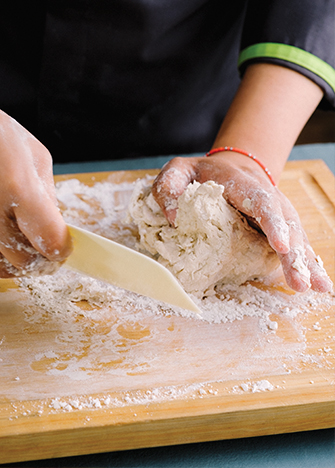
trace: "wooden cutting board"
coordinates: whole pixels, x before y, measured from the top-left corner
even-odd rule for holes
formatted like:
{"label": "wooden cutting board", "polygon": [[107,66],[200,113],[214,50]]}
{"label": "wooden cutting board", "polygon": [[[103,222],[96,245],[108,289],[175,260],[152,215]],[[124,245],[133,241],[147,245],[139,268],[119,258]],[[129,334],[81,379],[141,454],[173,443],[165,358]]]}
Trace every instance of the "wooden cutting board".
{"label": "wooden cutting board", "polygon": [[[30,293],[8,280],[0,280],[0,463],[4,463],[129,449],[310,430],[333,427],[335,419],[334,365],[335,361],[335,306],[327,307],[323,301],[291,319],[275,309],[270,317],[279,327],[264,333],[259,324],[259,317],[248,317],[229,323],[214,324],[172,314],[162,315],[142,314],[137,303],[118,316],[111,310],[97,315],[83,314],[70,321],[65,314],[49,314],[47,303],[39,310],[32,310]],[[279,187],[296,206],[315,252],[323,258],[326,269],[334,281],[335,225],[335,179],[322,161],[288,162]],[[132,181],[154,171],[125,171],[127,172],[83,174],[56,177],[57,182],[75,178],[91,186],[98,181],[108,180],[115,184]],[[279,290],[282,279],[273,288]]]}

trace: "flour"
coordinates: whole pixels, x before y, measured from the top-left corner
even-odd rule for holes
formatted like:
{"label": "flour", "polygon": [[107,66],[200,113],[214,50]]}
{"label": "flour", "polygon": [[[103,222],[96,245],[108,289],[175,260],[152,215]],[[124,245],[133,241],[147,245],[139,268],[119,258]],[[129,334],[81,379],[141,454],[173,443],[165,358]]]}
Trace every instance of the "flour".
{"label": "flour", "polygon": [[85,229],[114,240],[130,247],[134,247],[136,242],[136,231],[135,227],[123,222],[125,218],[125,213],[133,188],[133,183],[126,182],[118,184],[107,182],[97,182],[92,186],[88,186],[75,179],[71,179],[56,183],[56,192],[61,211],[66,222]]}
{"label": "flour", "polygon": [[[43,339],[23,356],[8,355],[4,345],[0,346],[3,362],[9,359],[20,362],[22,367],[7,375],[12,382],[17,375],[21,379],[11,388],[12,398],[23,399],[27,397],[27,381],[33,398],[48,398],[48,408],[36,408],[36,415],[40,411],[73,411],[82,408],[112,411],[117,407],[132,404],[142,404],[176,398],[206,397],[213,394],[203,382],[231,382],[228,392],[238,381],[255,383],[265,380],[271,381],[271,377],[301,370],[306,363],[317,368],[330,366],[334,347],[330,339],[323,341],[310,355],[306,351],[306,339],[303,324],[304,317],[314,311],[316,317],[310,327],[310,332],[319,335],[318,327],[325,328],[327,324],[325,311],[335,305],[334,296],[310,291],[301,295],[286,288],[279,270],[265,280],[250,283],[218,285],[214,294],[203,299],[191,296],[202,312],[202,316],[183,309],[174,308],[154,300],[72,272],[61,267],[54,275],[16,279],[21,288],[12,295],[23,317],[18,316],[16,333],[23,336],[28,350],[38,328]],[[127,208],[134,189],[134,183],[117,184],[107,181],[90,187],[75,181],[65,181],[57,184],[60,203],[66,221],[98,233],[136,249],[139,237],[138,228],[126,218]],[[105,394],[98,401],[83,397],[79,399],[70,395],[82,395],[84,388],[90,388],[90,394]],[[50,384],[47,390],[43,384],[46,375]],[[146,393],[149,388],[153,390],[151,394]],[[13,328],[12,320],[7,326]]]}
{"label": "flour", "polygon": [[[187,292],[201,298],[213,295],[220,286],[226,284],[242,284],[249,280],[265,277],[279,266],[279,259],[268,243],[266,237],[251,227],[243,216],[228,204],[223,197],[224,187],[212,181],[201,184],[197,182],[190,184],[178,200],[178,209],[174,227],[170,226],[152,195],[150,185],[141,180],[136,186],[129,207],[129,219],[137,225],[140,237],[139,247],[153,255],[176,276]],[[250,199],[245,202],[251,203]]]}
{"label": "flour", "polygon": [[[151,315],[172,314],[213,323],[224,323],[241,320],[246,316],[259,317],[264,330],[276,331],[277,324],[269,319],[271,313],[281,313],[290,318],[321,305],[330,306],[334,300],[332,296],[309,291],[302,295],[289,292],[275,290],[263,283],[253,284],[216,284],[215,294],[202,299],[193,295],[191,297],[202,311],[202,318],[182,309],[172,309],[167,305],[153,300],[60,268],[53,276],[25,277],[19,280],[20,286],[30,292],[33,305],[63,317],[66,322],[72,314],[93,314],[110,307],[121,313],[134,307],[142,313]],[[139,233],[146,239],[148,249],[152,249],[149,242],[153,235],[145,232],[147,223],[143,220],[139,227],[133,224],[127,214],[127,206],[134,206],[134,199],[138,200],[144,187],[150,188],[153,177],[147,177],[138,184],[127,182],[118,184],[107,181],[88,186],[75,179],[57,182],[56,191],[65,221],[92,231],[133,248],[138,248]],[[171,227],[158,211],[157,203],[149,196],[141,208],[153,228],[165,227],[164,234],[171,240]],[[276,257],[263,238],[258,245],[257,252],[270,259],[270,269],[277,263]],[[233,211],[234,220],[242,225],[247,234],[246,239],[250,239],[249,235],[260,237]],[[196,184],[191,194],[185,196],[186,204],[184,210],[188,210],[190,200],[196,192],[200,202],[202,192]],[[208,184],[212,190],[211,205],[217,197],[223,200],[221,188],[212,184]],[[213,217],[207,220],[216,233],[219,221]],[[90,311],[83,311],[81,305],[83,301],[89,305]],[[202,266],[207,272],[213,268],[211,264]],[[210,281],[205,288],[213,290],[213,282]],[[27,320],[37,320],[36,316],[28,314]],[[202,225],[194,226],[205,235]],[[220,249],[221,236],[214,247]],[[250,246],[246,245],[247,252],[251,255]],[[196,274],[193,279],[199,283],[200,280]],[[198,208],[205,211],[202,203]],[[232,211],[224,205],[223,210]],[[186,240],[183,242],[187,251]],[[206,211],[201,214],[206,217]],[[201,291],[200,285],[196,291]]]}
{"label": "flour", "polygon": [[[278,327],[277,323],[269,318],[272,313],[280,313],[292,319],[300,313],[306,313],[312,308],[316,308],[321,305],[329,306],[335,301],[330,297],[310,291],[302,295],[292,295],[277,291],[263,290],[252,284],[239,285],[226,285],[217,290],[217,295],[201,299],[191,296],[202,312],[201,316],[186,310],[172,307],[154,300],[78,274],[61,268],[58,272],[51,276],[31,277],[24,277],[20,279],[20,285],[29,291],[32,300],[31,307],[32,311],[38,308],[63,317],[64,323],[74,320],[77,315],[88,315],[101,314],[103,309],[113,308],[116,312],[121,314],[125,311],[137,310],[137,317],[149,315],[159,316],[172,314],[210,323],[226,323],[241,320],[245,317],[258,317],[263,330],[275,331]],[[27,307],[26,312],[26,320],[33,322],[40,319],[35,312],[30,314]],[[82,306],[83,302],[87,304],[87,310],[83,310]]]}
{"label": "flour", "polygon": [[254,393],[258,392],[271,391],[275,389],[275,387],[266,379],[254,382],[245,382],[240,385],[240,387],[236,386],[232,389],[235,393],[239,392],[240,389],[241,388],[244,392],[249,392]]}
{"label": "flour", "polygon": [[[235,377],[243,378],[256,375],[259,369],[268,376],[282,368],[283,373],[289,373],[282,361],[288,358],[291,366],[296,367],[301,360],[309,360],[319,366],[319,356],[305,356],[305,339],[303,331],[295,320],[297,316],[333,306],[335,302],[331,296],[310,292],[303,294],[290,294],[266,289],[266,285],[255,286],[248,284],[241,286],[227,285],[220,291],[220,295],[209,297],[203,300],[195,299],[202,311],[202,316],[182,309],[172,308],[153,300],[77,274],[61,268],[54,276],[22,278],[21,285],[30,296],[30,300],[24,299],[25,321],[35,329],[36,325],[43,331],[45,327],[59,329],[53,341],[41,352],[34,356],[38,370],[41,364],[47,374],[56,378],[67,376],[73,383],[90,380],[104,370],[104,382],[109,372],[105,364],[112,360],[113,389],[120,385],[125,389],[131,384],[127,377],[130,367],[139,377],[146,368],[149,373],[145,378],[148,386],[151,378],[155,384],[155,367],[159,365],[151,351],[148,355],[146,340],[160,353],[169,348],[174,349],[176,340],[190,340],[183,353],[178,355],[178,360],[184,359],[186,367],[181,364],[183,379],[187,378],[188,371],[196,375],[195,368],[203,375],[207,374],[197,360],[196,367],[189,349],[206,336],[210,340],[212,349],[206,349],[205,354],[211,361],[213,370],[208,367],[208,376],[214,375],[223,379]],[[241,362],[237,360],[233,372],[230,368],[231,359],[235,359],[235,353],[240,351],[228,350],[223,343],[238,342],[240,333],[246,327],[245,334],[263,350],[260,360],[251,355],[244,356]],[[134,330],[134,337],[144,337],[143,346],[134,348],[129,340],[130,349],[123,348],[122,360],[119,353],[120,339],[123,344],[123,329]],[[283,343],[275,337],[284,322],[292,324],[296,338],[290,343]],[[180,330],[170,345],[166,333],[173,335],[167,330],[174,319],[182,322]],[[168,369],[165,359],[165,380],[171,371],[171,378],[176,379],[176,369]],[[132,376],[131,385],[141,385],[142,380]],[[241,321],[241,328],[234,325]],[[187,324],[190,319],[194,324]],[[87,349],[91,350],[86,357]]]}
{"label": "flour", "polygon": [[54,262],[50,261],[39,253],[31,246],[17,241],[14,238],[12,244],[5,244],[2,242],[0,242],[5,248],[11,249],[15,246],[16,250],[25,252],[29,253],[32,259],[24,268],[17,268],[10,263],[5,257],[1,256],[0,259],[0,266],[4,267],[5,271],[9,274],[14,276],[31,275],[37,276],[42,275],[51,275],[59,269],[61,262]]}
{"label": "flour", "polygon": [[[24,268],[17,268],[12,265],[5,257],[0,257],[0,266],[3,266],[7,273],[15,276],[30,275],[36,276],[43,275],[51,275],[59,269],[61,262],[52,262],[39,253],[35,252],[37,251],[31,247],[31,253],[34,259],[28,263]],[[29,252],[28,248],[25,248],[26,252]]]}
{"label": "flour", "polygon": [[195,384],[179,386],[174,386],[158,387],[151,390],[128,392],[121,396],[90,397],[85,397],[64,399],[56,398],[52,399],[48,406],[55,410],[62,410],[67,412],[75,410],[88,409],[105,409],[118,408],[131,405],[147,405],[150,403],[158,403],[168,399],[173,400],[187,396],[192,398],[218,394],[213,388],[211,384],[203,383]]}

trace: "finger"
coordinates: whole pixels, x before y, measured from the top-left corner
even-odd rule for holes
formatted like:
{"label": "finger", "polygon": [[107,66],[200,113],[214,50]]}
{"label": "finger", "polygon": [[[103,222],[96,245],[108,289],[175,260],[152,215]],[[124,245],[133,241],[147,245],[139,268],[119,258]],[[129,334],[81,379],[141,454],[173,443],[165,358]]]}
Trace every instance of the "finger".
{"label": "finger", "polygon": [[254,178],[244,174],[243,180],[239,181],[235,176],[235,183],[226,183],[225,188],[224,196],[227,201],[249,218],[253,219],[262,230],[267,237],[270,245],[277,253],[282,254],[288,253],[290,249],[290,238],[289,229],[282,210],[282,204],[279,198],[279,191],[271,187],[263,188]]}
{"label": "finger", "polygon": [[284,274],[288,285],[293,289],[299,292],[305,292],[312,286],[311,269],[310,270],[311,262],[311,251],[315,257],[315,255],[309,244],[306,234],[301,225],[298,217],[290,210],[290,215],[294,214],[294,219],[290,219],[287,221],[290,229],[290,242],[291,248],[289,253],[280,257],[282,262]]}
{"label": "finger", "polygon": [[183,158],[179,157],[173,159],[166,164],[154,182],[152,189],[153,196],[161,208],[168,221],[173,225],[175,221],[177,210],[177,201],[179,197],[184,191],[190,182],[195,180],[195,158]]}
{"label": "finger", "polygon": [[318,292],[332,292],[333,284],[323,266],[321,259],[309,253],[309,244],[306,249],[294,249],[288,254],[280,257],[283,267],[284,274],[288,285],[294,290],[300,292],[304,292],[310,288]]}
{"label": "finger", "polygon": [[0,278],[11,278],[19,276],[19,270],[15,267],[1,254],[0,255]]}
{"label": "finger", "polygon": [[285,276],[288,283],[294,290],[302,292],[311,287],[314,291],[325,292],[332,290],[332,282],[323,267],[322,260],[316,256],[312,248],[309,243],[308,238],[301,224],[298,213],[284,195],[281,194],[282,200],[282,209],[288,226],[290,230],[290,241],[291,249],[289,254],[282,259]]}
{"label": "finger", "polygon": [[10,218],[1,218],[0,223],[0,278],[23,276],[29,274],[50,274],[56,271],[62,262],[60,261],[51,261],[42,255],[33,247],[25,236],[20,230],[15,220]]}
{"label": "finger", "polygon": [[9,217],[5,216],[0,219],[0,251],[6,259],[8,261],[17,268],[25,268],[26,265],[32,262],[37,252],[32,246],[24,235],[19,229],[14,217],[13,215]]}
{"label": "finger", "polygon": [[285,278],[287,283],[289,287],[298,292],[306,292],[311,286],[310,276],[310,272],[308,266],[306,255],[304,249],[300,248],[293,248],[289,253],[285,254],[279,254],[280,261],[281,261]]}
{"label": "finger", "polygon": [[[257,190],[256,194],[254,193],[253,201],[251,203],[252,208],[251,213],[252,216],[256,221],[266,236],[271,247],[279,254],[285,254],[289,252],[290,248],[290,231],[282,211],[282,207],[277,198],[272,195],[262,191]],[[246,201],[244,200],[243,205],[245,211]]]}
{"label": "finger", "polygon": [[[265,190],[261,185],[255,186],[255,178],[249,182],[248,189],[233,187],[233,193],[229,193],[229,197],[234,197],[235,202],[241,211],[255,219],[258,224],[267,237],[270,245],[277,253],[281,261],[286,281],[289,286],[294,290],[301,292],[308,290],[311,286],[311,273],[309,269],[305,246],[308,242],[306,236],[300,223],[299,216],[287,198],[276,189],[272,187]],[[228,183],[227,191],[232,190]]]}
{"label": "finger", "polygon": [[29,275],[49,275],[54,273],[58,270],[62,263],[63,262],[52,262],[47,259],[35,251],[35,254],[30,258],[34,258],[28,262],[24,266],[16,267],[6,258],[0,253],[0,278],[12,278],[24,276]]}
{"label": "finger", "polygon": [[331,292],[333,288],[333,284],[326,271],[323,265],[323,263],[320,257],[316,255],[310,245],[308,243],[306,250],[308,262],[308,267],[310,271],[311,275],[311,285],[312,289],[318,292]]}
{"label": "finger", "polygon": [[[277,252],[282,263],[284,275],[288,285],[294,290],[300,292],[306,292],[310,287],[314,290],[321,292],[332,291],[332,283],[322,265],[322,261],[316,257],[308,241],[307,236],[302,227],[298,214],[287,198],[279,192],[277,200],[281,200],[279,213],[279,207],[270,203],[263,211],[264,215],[260,223],[263,230],[266,234],[270,244]],[[282,247],[279,251],[278,247],[282,242],[283,236],[286,244],[287,235],[289,238],[289,251],[286,253]]]}
{"label": "finger", "polygon": [[284,274],[288,285],[298,292],[303,292],[307,290],[311,287],[311,274],[309,269],[307,253],[306,247],[308,244],[307,236],[301,225],[299,217],[297,213],[285,197],[282,207],[290,233],[290,252],[281,256]]}
{"label": "finger", "polygon": [[38,253],[21,231],[20,231],[15,219],[6,217],[1,217],[0,222],[0,277],[5,278],[23,276],[29,274],[50,274],[56,271],[60,267],[60,262],[52,262]]}
{"label": "finger", "polygon": [[[71,251],[71,239],[66,225],[58,209],[52,196],[46,188],[44,183],[32,167],[28,164],[25,176],[22,171],[17,171],[11,181],[10,190],[10,196],[6,199],[7,210],[3,216],[1,216],[2,222],[0,226],[1,230],[1,239],[9,245],[17,257],[17,260],[10,258],[14,265],[21,264],[23,260],[23,253],[28,254],[32,254],[28,247],[32,247],[42,255],[51,261],[62,261],[68,256]],[[23,234],[24,238],[19,234]]]}
{"label": "finger", "polygon": [[23,233],[30,243],[38,252],[51,261],[63,261],[70,253],[72,249],[72,244],[69,232],[60,212],[54,202],[49,196],[45,190],[39,186],[33,190],[30,186],[30,190],[26,193],[30,193],[29,200],[25,195],[14,208],[14,212],[19,229]]}

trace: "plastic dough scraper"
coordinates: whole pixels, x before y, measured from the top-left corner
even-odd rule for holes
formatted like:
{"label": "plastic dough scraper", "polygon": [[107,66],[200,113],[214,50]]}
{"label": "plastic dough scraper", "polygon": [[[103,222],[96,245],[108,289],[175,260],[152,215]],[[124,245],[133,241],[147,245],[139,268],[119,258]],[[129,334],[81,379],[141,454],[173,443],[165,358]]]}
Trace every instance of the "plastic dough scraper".
{"label": "plastic dough scraper", "polygon": [[157,300],[168,304],[186,309],[201,314],[200,310],[183,289],[171,272],[156,261],[136,251],[98,235],[74,226],[68,225],[73,242],[74,249],[63,266],[69,269],[103,281],[119,287]]}

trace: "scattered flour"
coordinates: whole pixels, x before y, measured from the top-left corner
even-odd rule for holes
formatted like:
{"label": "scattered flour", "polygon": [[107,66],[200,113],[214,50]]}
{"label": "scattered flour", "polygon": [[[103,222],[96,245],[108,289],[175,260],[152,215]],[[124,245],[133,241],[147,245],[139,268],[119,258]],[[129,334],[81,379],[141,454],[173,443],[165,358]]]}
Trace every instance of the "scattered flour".
{"label": "scattered flour", "polygon": [[[259,380],[261,381],[251,382],[247,382],[240,384],[240,388],[245,392],[249,392],[254,393],[259,392],[270,391],[274,390],[275,387],[267,380]],[[236,386],[232,389],[236,392],[238,392],[239,388],[238,386]]]}
{"label": "scattered flour", "polygon": [[81,227],[98,234],[114,240],[130,247],[134,247],[137,233],[133,226],[125,223],[125,214],[134,185],[133,183],[125,182],[117,184],[110,182],[96,182],[93,186],[89,186],[76,179],[71,179],[56,183],[56,188],[57,198],[64,218],[67,223]]}
{"label": "scattered flour", "polygon": [[[259,285],[246,284],[242,285],[226,285],[217,290],[217,295],[201,299],[191,297],[202,311],[201,316],[190,311],[177,308],[172,308],[168,305],[99,281],[61,268],[58,272],[51,276],[29,277],[20,278],[20,285],[29,291],[32,301],[31,311],[34,311],[37,307],[50,313],[61,315],[66,322],[73,315],[92,315],[100,312],[102,308],[112,308],[117,314],[136,309],[141,316],[154,315],[177,315],[211,323],[225,323],[240,320],[247,316],[252,317],[258,317],[263,330],[277,330],[278,323],[270,319],[271,314],[280,313],[287,317],[293,318],[300,313],[307,313],[312,309],[322,305],[330,307],[335,301],[329,296],[320,294],[310,291],[303,295],[295,294],[289,294],[271,289],[260,289]],[[28,321],[38,321],[38,317],[35,312],[29,313],[27,308],[26,315]],[[82,306],[83,302],[87,304],[86,311]]]}
{"label": "scattered flour", "polygon": [[[50,330],[50,341],[41,344],[39,351],[27,359],[37,383],[34,395],[39,395],[38,379],[47,374],[55,383],[56,392],[49,395],[48,405],[36,409],[36,414],[45,411],[72,411],[80,409],[109,409],[135,404],[142,404],[186,397],[204,397],[214,395],[217,390],[209,385],[215,381],[241,380],[239,391],[260,392],[274,390],[268,379],[271,375],[288,374],[308,361],[319,367],[332,352],[331,347],[322,346],[316,355],[307,355],[305,338],[301,327],[296,330],[292,325],[289,341],[284,342],[280,336],[281,324],[294,323],[298,315],[334,307],[335,299],[329,294],[320,294],[310,291],[302,295],[285,289],[280,276],[268,282],[220,285],[216,287],[215,294],[202,299],[191,296],[202,311],[202,316],[182,309],[172,308],[167,305],[61,268],[55,274],[36,277],[25,277],[18,280],[23,295],[25,330],[36,329],[36,323],[42,331]],[[134,183],[115,184],[111,182],[97,183],[91,187],[74,180],[57,183],[57,193],[65,221],[93,231],[136,249],[139,238],[137,227],[126,218],[128,205],[134,189]],[[100,393],[112,387],[116,394],[105,393],[104,397],[63,397],[59,395],[79,395],[84,381],[89,384],[90,392]],[[18,395],[25,382],[17,370],[21,378],[14,387]],[[320,326],[319,322],[313,322],[315,334]],[[168,351],[172,354],[165,360],[160,358]],[[162,381],[168,383],[166,387],[158,387]],[[178,369],[174,366],[177,355]]]}
{"label": "scattered flour", "polygon": [[[334,298],[326,294],[320,294],[310,291],[304,294],[294,294],[284,289],[280,291],[262,283],[248,284],[216,284],[215,293],[203,299],[190,295],[202,311],[201,317],[182,309],[172,309],[165,304],[153,300],[60,268],[55,274],[36,277],[24,277],[18,280],[21,286],[29,291],[35,305],[52,313],[61,314],[65,318],[69,313],[84,314],[81,305],[83,301],[90,305],[91,313],[105,307],[112,306],[115,311],[134,307],[146,314],[174,314],[214,323],[231,322],[235,320],[242,320],[244,316],[255,316],[260,318],[265,330],[277,330],[277,323],[268,319],[271,313],[282,313],[288,317],[294,317],[299,313],[305,312],[320,305],[330,306],[334,302]],[[146,195],[153,181],[153,177],[148,176],[137,183],[126,182],[119,184],[108,182],[97,182],[92,187],[73,179],[56,183],[56,192],[65,221],[95,232],[133,248],[138,248],[139,231],[148,249],[155,234],[144,233],[147,228],[145,221],[138,228],[129,218],[128,206],[140,197],[144,186]],[[214,198],[221,198],[224,202],[223,211],[230,210],[222,196],[222,189],[215,184],[210,183],[205,187],[195,185],[185,196],[184,214],[188,224],[193,222],[186,213],[190,208],[190,201],[195,195],[198,207],[206,217],[201,199],[209,188],[211,194],[206,199],[212,207]],[[233,225],[241,229],[240,237],[245,235],[246,244],[251,240],[256,239],[257,253],[269,259],[271,270],[277,262],[276,256],[264,240],[257,240],[259,235],[249,228],[233,209]],[[169,243],[173,237],[171,229],[157,212],[157,203],[149,196],[148,202],[143,204],[142,209],[151,221],[151,226],[164,226],[159,235]],[[208,223],[218,236],[218,245],[222,244],[223,236],[219,222],[214,215],[208,214]],[[203,231],[203,225],[197,225],[194,229],[202,231],[204,237],[210,234]],[[254,258],[248,245],[246,245],[246,254]],[[212,279],[205,288],[214,290]],[[202,272],[198,279],[192,278],[198,284],[204,277]],[[187,257],[189,250],[184,240],[185,253]],[[208,254],[215,255],[210,248],[205,258],[209,260]],[[236,273],[231,271],[230,278],[236,278]],[[250,276],[250,271],[237,274]],[[193,254],[204,254],[193,249]],[[222,265],[218,265],[218,270],[222,271]],[[211,270],[214,265],[208,261]],[[137,217],[132,209],[132,216]],[[184,238],[189,235],[185,231]],[[228,252],[230,260],[232,254]],[[202,288],[198,287],[196,292]]]}

